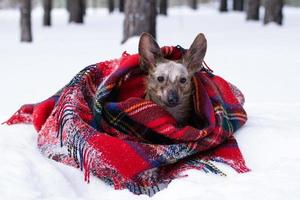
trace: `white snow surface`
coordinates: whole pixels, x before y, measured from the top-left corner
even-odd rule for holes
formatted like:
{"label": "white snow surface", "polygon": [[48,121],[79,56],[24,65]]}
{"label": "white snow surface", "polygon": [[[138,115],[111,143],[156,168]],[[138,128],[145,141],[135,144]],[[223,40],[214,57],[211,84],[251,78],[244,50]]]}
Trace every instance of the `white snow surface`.
{"label": "white snow surface", "polygon": [[[284,8],[285,19],[283,28],[273,24],[264,27],[261,22],[246,22],[244,13],[234,12],[223,14],[218,13],[216,8],[202,6],[199,10],[195,11],[182,7],[169,9],[169,17],[158,16],[158,43],[162,45],[181,45],[187,49],[199,31],[205,33],[208,41],[208,49],[205,60],[215,72],[236,85],[244,92],[246,99],[245,108],[249,116],[248,123],[235,134],[251,173],[239,174],[223,164],[216,164],[229,176],[223,177],[194,170],[187,171],[188,177],[174,180],[168,187],[150,199],[192,200],[196,199],[215,200],[255,199],[266,200],[300,200],[300,119],[299,115],[300,107],[299,81],[300,63],[300,8]],[[53,94],[65,84],[79,71],[87,65],[108,59],[117,58],[126,50],[130,53],[137,53],[138,38],[133,38],[121,46],[123,16],[118,13],[109,15],[105,9],[89,10],[84,25],[67,24],[68,16],[64,10],[53,10],[53,27],[47,29],[41,25],[42,13],[39,8],[33,11],[33,22],[34,44],[19,44],[19,12],[12,10],[0,10],[0,90],[1,94],[0,113],[0,121],[3,122],[23,104],[38,102]],[[146,195],[136,196],[126,190],[117,191],[106,185],[95,177],[91,177],[91,184],[84,182],[83,173],[79,170],[48,159],[42,156],[36,146],[37,133],[31,125],[18,125],[14,126],[0,125],[0,200],[73,199],[99,199],[103,200],[116,199],[149,199]]]}

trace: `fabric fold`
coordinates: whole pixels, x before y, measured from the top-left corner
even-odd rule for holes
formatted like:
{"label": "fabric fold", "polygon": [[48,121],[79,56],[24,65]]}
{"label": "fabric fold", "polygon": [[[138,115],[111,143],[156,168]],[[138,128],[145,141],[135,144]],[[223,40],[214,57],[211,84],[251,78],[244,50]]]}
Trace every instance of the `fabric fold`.
{"label": "fabric fold", "polygon": [[[178,127],[176,120],[165,110],[153,102],[144,99],[145,93],[145,78],[147,74],[139,68],[139,54],[130,55],[125,52],[120,59],[102,62],[86,67],[80,72],[64,87],[51,97],[46,100],[36,104],[28,104],[21,107],[6,123],[10,125],[18,123],[32,123],[38,132],[38,147],[45,156],[55,160],[84,170],[85,180],[88,181],[91,173],[117,189],[127,189],[136,194],[145,194],[151,196],[167,186],[174,179],[183,176],[182,172],[188,169],[197,169],[222,175],[226,175],[210,161],[222,162],[229,165],[239,172],[249,172],[233,134],[247,122],[247,114],[243,108],[244,96],[237,88],[222,78],[204,69],[196,73],[193,79],[193,83],[195,91],[193,95],[193,118],[190,124],[184,127]],[[180,59],[185,52],[184,48],[171,46],[161,48],[165,58],[176,60]]]}

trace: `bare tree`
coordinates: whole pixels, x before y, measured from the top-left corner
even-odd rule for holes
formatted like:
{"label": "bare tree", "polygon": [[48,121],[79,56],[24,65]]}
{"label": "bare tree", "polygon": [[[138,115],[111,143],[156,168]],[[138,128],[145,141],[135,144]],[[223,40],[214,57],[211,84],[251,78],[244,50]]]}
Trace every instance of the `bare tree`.
{"label": "bare tree", "polygon": [[123,38],[122,43],[126,42],[130,37],[134,36],[138,36],[143,32],[147,32],[151,34],[155,39],[156,35],[156,0],[126,0],[125,3],[125,14],[124,25]]}
{"label": "bare tree", "polygon": [[107,2],[109,13],[112,13],[113,12],[115,7],[114,2],[114,0],[107,0]]}
{"label": "bare tree", "polygon": [[249,20],[259,20],[259,14],[260,0],[247,0],[246,12],[247,16],[246,19]]}
{"label": "bare tree", "polygon": [[87,15],[86,14],[87,2],[87,0],[81,0],[82,4],[82,8],[83,16]]}
{"label": "bare tree", "polygon": [[43,24],[45,26],[51,26],[51,16],[52,4],[52,0],[43,0],[43,10],[44,8]]}
{"label": "bare tree", "polygon": [[98,0],[92,0],[91,4],[92,8],[97,8],[98,6]]}
{"label": "bare tree", "polygon": [[197,8],[197,2],[198,4],[197,0],[188,0],[189,5],[192,9],[196,10]]}
{"label": "bare tree", "polygon": [[222,12],[227,12],[228,11],[227,4],[227,0],[220,0],[220,4],[219,11]]}
{"label": "bare tree", "polygon": [[84,22],[85,8],[85,0],[68,0],[67,3],[67,8],[69,12],[69,22],[79,23],[83,23]]}
{"label": "bare tree", "polygon": [[124,12],[124,1],[126,0],[119,0],[119,12]]}
{"label": "bare tree", "polygon": [[33,38],[32,39],[31,21],[31,0],[20,0],[20,8],[21,16],[20,22],[21,28],[21,42],[32,42]]}
{"label": "bare tree", "polygon": [[168,1],[169,0],[160,0],[159,10],[159,14],[163,15],[167,15]]}
{"label": "bare tree", "polygon": [[233,10],[239,11],[243,11],[244,9],[244,0],[233,0]]}
{"label": "bare tree", "polygon": [[282,25],[283,14],[282,12],[283,4],[284,4],[283,0],[266,0],[265,5],[265,9],[264,24],[266,24],[270,22],[274,22],[280,25]]}
{"label": "bare tree", "polygon": [[73,1],[70,0],[66,0],[66,8],[69,13],[70,13],[71,2]]}

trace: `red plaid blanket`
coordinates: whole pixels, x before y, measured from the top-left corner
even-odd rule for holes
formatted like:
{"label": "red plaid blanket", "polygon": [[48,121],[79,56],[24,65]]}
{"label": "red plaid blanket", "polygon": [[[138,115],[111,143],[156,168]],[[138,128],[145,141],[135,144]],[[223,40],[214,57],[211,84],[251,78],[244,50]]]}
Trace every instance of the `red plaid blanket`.
{"label": "red plaid blanket", "polygon": [[[176,121],[165,110],[152,102],[144,99],[145,93],[144,79],[146,74],[139,69],[139,54],[129,55],[125,53],[120,59],[103,62],[87,67],[80,72],[62,89],[45,101],[35,104],[28,104],[21,107],[6,123],[10,124],[23,123],[33,123],[38,133],[38,147],[44,155],[59,162],[77,167],[85,171],[85,180],[89,181],[90,172],[117,189],[128,188],[132,193],[152,195],[164,188],[175,178],[180,177],[183,170],[194,168],[223,175],[226,175],[212,164],[211,160],[226,163],[239,172],[244,172],[248,171],[233,134],[237,130],[246,122],[247,116],[242,106],[244,97],[241,92],[235,87],[220,77],[212,74],[210,70],[204,68],[193,77],[195,92],[193,96],[193,119],[189,125],[181,128],[177,128]],[[163,47],[162,51],[167,59],[179,59],[186,50],[179,47]]]}

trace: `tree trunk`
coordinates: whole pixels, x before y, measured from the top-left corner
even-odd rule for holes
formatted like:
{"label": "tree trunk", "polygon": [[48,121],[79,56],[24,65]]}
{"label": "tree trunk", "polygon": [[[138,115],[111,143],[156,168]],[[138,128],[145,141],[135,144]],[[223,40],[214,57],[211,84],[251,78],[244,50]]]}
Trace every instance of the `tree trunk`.
{"label": "tree trunk", "polygon": [[69,2],[67,6],[69,10],[70,15],[69,18],[69,22],[79,23],[83,23],[84,22],[85,6],[85,1],[83,0],[68,0]]}
{"label": "tree trunk", "polygon": [[222,12],[227,12],[228,11],[227,4],[227,0],[220,0],[220,4],[219,11]]}
{"label": "tree trunk", "polygon": [[189,5],[192,9],[196,10],[197,8],[197,2],[198,4],[197,0],[189,0]]}
{"label": "tree trunk", "polygon": [[72,1],[70,0],[66,0],[66,8],[70,15],[70,9]]}
{"label": "tree trunk", "polygon": [[128,38],[132,37],[133,36],[139,36],[141,33],[146,32],[150,33],[155,39],[156,35],[156,0],[126,0],[125,3],[125,14],[124,25],[123,38],[122,43],[126,42]]}
{"label": "tree trunk", "polygon": [[274,22],[280,25],[282,25],[283,13],[282,14],[283,3],[284,5],[283,0],[267,0],[265,4],[265,9],[264,24],[266,24],[270,22]]}
{"label": "tree trunk", "polygon": [[247,4],[246,8],[247,10],[246,9],[247,18],[245,19],[250,20],[259,20],[259,14],[260,0],[247,0]]}
{"label": "tree trunk", "polygon": [[112,13],[114,10],[114,0],[107,0],[108,7],[109,13]]}
{"label": "tree trunk", "polygon": [[159,7],[160,5],[159,9],[160,7],[159,12],[161,15],[167,15],[168,1],[169,0],[160,0],[160,4]]}
{"label": "tree trunk", "polygon": [[244,9],[244,0],[233,0],[233,10],[238,11],[243,11]]}
{"label": "tree trunk", "polygon": [[52,4],[52,0],[43,0],[43,10],[44,8],[43,24],[45,26],[51,26],[51,16]]}
{"label": "tree trunk", "polygon": [[126,0],[119,0],[119,12],[124,12],[124,1]]}
{"label": "tree trunk", "polygon": [[31,0],[21,0],[20,3],[20,7],[21,17],[20,21],[21,29],[21,42],[32,42],[33,38],[32,40],[31,20]]}
{"label": "tree trunk", "polygon": [[83,16],[87,15],[86,14],[87,2],[87,0],[81,0],[82,2],[82,8]]}
{"label": "tree trunk", "polygon": [[93,9],[94,7],[94,9],[98,7],[98,0],[92,0],[91,5]]}

